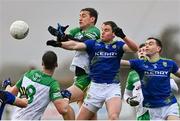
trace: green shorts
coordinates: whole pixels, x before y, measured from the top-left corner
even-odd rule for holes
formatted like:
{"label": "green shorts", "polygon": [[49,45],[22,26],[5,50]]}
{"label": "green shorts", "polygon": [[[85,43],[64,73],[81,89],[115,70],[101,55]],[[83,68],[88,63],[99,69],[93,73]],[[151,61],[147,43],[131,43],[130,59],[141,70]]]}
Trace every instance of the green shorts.
{"label": "green shorts", "polygon": [[138,121],[146,120],[150,120],[150,116],[148,111],[147,110],[144,114],[138,117],[137,118]]}
{"label": "green shorts", "polygon": [[89,84],[90,84],[91,80],[89,76],[90,75],[84,74],[86,75],[76,76],[75,78],[74,85],[79,88],[83,91],[85,91]]}

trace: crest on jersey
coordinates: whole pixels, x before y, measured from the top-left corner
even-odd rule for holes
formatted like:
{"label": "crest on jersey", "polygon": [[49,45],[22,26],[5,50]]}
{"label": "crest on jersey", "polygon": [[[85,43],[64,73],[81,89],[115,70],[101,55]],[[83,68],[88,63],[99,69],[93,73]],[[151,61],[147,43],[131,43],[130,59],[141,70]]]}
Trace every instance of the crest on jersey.
{"label": "crest on jersey", "polygon": [[116,45],[113,45],[112,48],[115,49],[116,47]]}
{"label": "crest on jersey", "polygon": [[167,67],[167,62],[163,62],[163,66],[166,67]]}

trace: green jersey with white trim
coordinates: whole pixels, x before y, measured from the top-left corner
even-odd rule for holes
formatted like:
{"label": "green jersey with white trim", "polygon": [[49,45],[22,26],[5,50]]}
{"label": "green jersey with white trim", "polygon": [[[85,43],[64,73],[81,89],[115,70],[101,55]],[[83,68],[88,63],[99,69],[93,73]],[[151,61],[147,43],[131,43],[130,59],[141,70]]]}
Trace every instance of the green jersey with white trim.
{"label": "green jersey with white trim", "polygon": [[132,92],[132,96],[136,96],[138,97],[134,99],[136,100],[141,103],[137,106],[135,108],[137,116],[137,117],[141,116],[147,112],[148,110],[145,108],[144,108],[142,104],[143,100],[143,96],[141,88],[141,84],[140,81],[139,76],[136,71],[132,70],[134,71],[129,72],[126,84],[126,90],[128,90]]}
{"label": "green jersey with white trim", "polygon": [[[96,27],[94,26],[90,26],[89,28],[84,31],[78,27],[71,30],[70,31],[70,35],[77,39],[82,39],[83,37],[88,38],[94,40],[98,40],[100,37],[100,30]],[[75,55],[72,62],[70,69],[71,71],[75,71],[75,67],[77,66],[85,70],[87,74],[88,72],[89,74],[89,59],[88,55],[86,51],[76,51]],[[81,40],[84,41],[86,40]]]}
{"label": "green jersey with white trim", "polygon": [[16,120],[37,120],[41,119],[41,115],[42,116],[50,101],[53,101],[57,99],[62,98],[62,96],[60,92],[60,87],[58,82],[50,76],[38,70],[31,70],[27,72],[26,72],[22,78],[16,83],[16,87],[19,88],[22,86],[25,87],[28,95],[28,106],[25,108],[17,108],[13,116],[13,119]]}

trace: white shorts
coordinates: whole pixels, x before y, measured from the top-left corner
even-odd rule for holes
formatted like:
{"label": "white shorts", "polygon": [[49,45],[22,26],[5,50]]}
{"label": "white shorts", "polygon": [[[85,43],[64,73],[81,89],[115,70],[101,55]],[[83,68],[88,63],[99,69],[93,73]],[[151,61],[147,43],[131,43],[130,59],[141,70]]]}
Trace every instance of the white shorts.
{"label": "white shorts", "polygon": [[153,120],[166,120],[168,116],[172,115],[175,116],[179,117],[180,116],[179,112],[179,108],[177,103],[176,103],[166,106],[158,108],[149,108],[150,119]]}
{"label": "white shorts", "polygon": [[91,83],[91,84],[86,97],[84,102],[83,105],[85,107],[90,111],[94,112],[95,114],[101,107],[102,109],[102,107],[104,103],[105,102],[110,99],[114,97],[118,97],[121,98],[121,91],[120,84],[105,84],[107,83],[100,84],[92,82]]}

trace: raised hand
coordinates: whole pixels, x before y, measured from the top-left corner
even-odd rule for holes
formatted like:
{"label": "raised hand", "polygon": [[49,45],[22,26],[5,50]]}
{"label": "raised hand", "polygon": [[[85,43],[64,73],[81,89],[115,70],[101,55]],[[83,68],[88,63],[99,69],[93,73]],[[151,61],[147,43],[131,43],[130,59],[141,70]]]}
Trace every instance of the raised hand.
{"label": "raised hand", "polygon": [[9,79],[11,78],[7,79],[2,82],[2,87],[5,89],[9,84],[11,87],[11,79]]}
{"label": "raised hand", "polygon": [[61,31],[64,35],[64,33],[69,26],[70,25],[62,26],[61,27],[60,23],[57,23],[58,27],[57,28],[58,31]]}
{"label": "raised hand", "polygon": [[117,27],[115,27],[114,30],[116,36],[122,38],[123,40],[126,36],[121,28]]}

